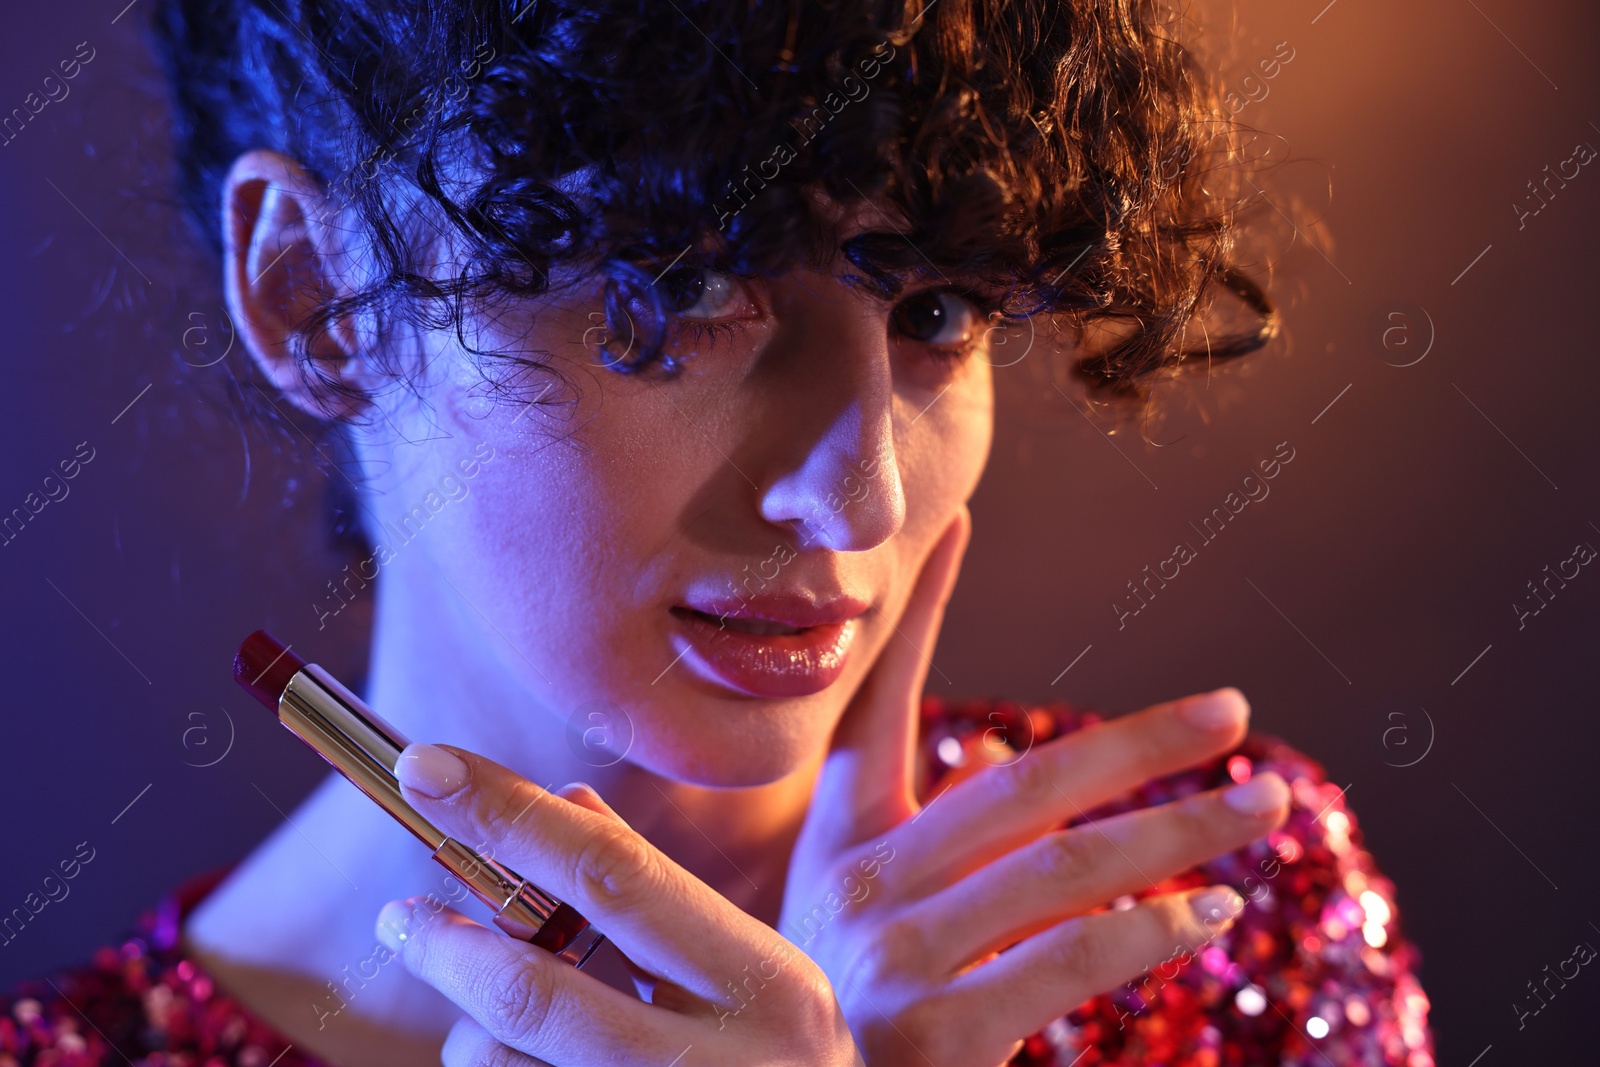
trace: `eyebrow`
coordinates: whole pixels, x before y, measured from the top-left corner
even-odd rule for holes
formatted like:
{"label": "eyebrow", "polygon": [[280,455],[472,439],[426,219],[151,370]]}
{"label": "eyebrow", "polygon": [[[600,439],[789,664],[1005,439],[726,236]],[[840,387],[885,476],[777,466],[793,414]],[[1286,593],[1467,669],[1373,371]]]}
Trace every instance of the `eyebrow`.
{"label": "eyebrow", "polygon": [[[944,269],[930,259],[900,230],[863,229],[836,243],[833,256],[826,262],[817,262],[806,256],[797,265],[830,274],[888,304],[899,300],[907,290],[920,284],[936,283],[997,305],[1005,288],[981,273],[956,268]],[[873,239],[881,247],[888,243],[905,254],[905,265],[886,263],[869,254],[862,255],[862,262],[852,259],[846,251],[847,242],[864,237]],[[718,238],[712,246],[689,250],[677,263],[680,268],[693,262],[714,269],[727,269],[726,262],[732,258],[726,245]],[[762,277],[761,273],[729,272],[748,279]],[[839,259],[845,264],[842,268],[834,268]]]}

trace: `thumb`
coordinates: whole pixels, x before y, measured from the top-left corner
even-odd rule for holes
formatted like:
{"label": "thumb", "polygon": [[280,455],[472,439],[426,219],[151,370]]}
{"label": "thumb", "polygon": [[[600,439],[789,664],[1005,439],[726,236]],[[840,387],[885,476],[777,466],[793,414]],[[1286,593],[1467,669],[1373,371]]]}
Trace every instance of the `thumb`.
{"label": "thumb", "polygon": [[841,718],[819,778],[802,837],[809,846],[840,850],[886,831],[915,813],[914,778],[922,692],[948,599],[953,590],[971,530],[971,516],[964,504],[926,557],[898,623],[880,614],[880,619],[890,627],[883,649]]}

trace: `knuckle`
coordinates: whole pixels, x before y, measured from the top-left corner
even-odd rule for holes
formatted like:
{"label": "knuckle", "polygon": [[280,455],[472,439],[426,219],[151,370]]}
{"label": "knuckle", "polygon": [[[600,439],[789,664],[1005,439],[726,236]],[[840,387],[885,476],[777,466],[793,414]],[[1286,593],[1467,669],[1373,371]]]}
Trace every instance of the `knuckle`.
{"label": "knuckle", "polygon": [[521,959],[512,959],[482,970],[477,1000],[486,1010],[489,1033],[500,1043],[525,1045],[536,1043],[550,1021],[557,1000],[552,969],[531,964]]}
{"label": "knuckle", "polygon": [[1024,757],[1009,765],[995,767],[985,773],[992,775],[992,786],[1000,793],[1002,800],[1024,804],[1034,804],[1045,800],[1053,791],[1055,769],[1051,761],[1043,758],[1036,752]]}
{"label": "knuckle", "polygon": [[897,918],[885,924],[874,939],[875,951],[872,955],[870,972],[880,982],[894,975],[924,973],[929,947],[926,932],[920,924],[909,920]]}
{"label": "knuckle", "polygon": [[795,1014],[794,1022],[800,1033],[819,1033],[831,1029],[839,1017],[839,1005],[832,985],[820,969],[813,966],[797,966],[784,976],[784,982],[791,1009]]}
{"label": "knuckle", "polygon": [[624,907],[650,893],[659,880],[656,857],[636,833],[627,828],[612,824],[594,833],[587,839],[575,865],[574,879],[587,900]]}
{"label": "knuckle", "polygon": [[525,779],[513,776],[507,788],[494,791],[490,796],[481,798],[474,808],[482,831],[487,834],[496,831],[502,831],[520,820],[545,792]]}
{"label": "knuckle", "polygon": [[1121,737],[1126,747],[1130,764],[1137,771],[1149,774],[1162,769],[1172,761],[1174,750],[1174,739],[1184,735],[1168,728],[1166,722],[1149,715],[1128,718],[1125,722]]}
{"label": "knuckle", "polygon": [[1104,858],[1101,843],[1104,839],[1078,829],[1051,832],[1045,836],[1034,849],[1033,860],[1039,874],[1048,884],[1055,885],[1080,879],[1104,865]]}
{"label": "knuckle", "polygon": [[876,999],[880,991],[894,989],[897,985],[898,965],[891,957],[891,951],[881,939],[874,938],[851,956],[843,969],[841,988],[847,989],[864,1000]]}
{"label": "knuckle", "polygon": [[[1262,825],[1262,816],[1245,814],[1228,805],[1222,796],[1222,789],[1189,795],[1162,807],[1154,827],[1164,848],[1169,854],[1198,863],[1236,852],[1264,836],[1268,828]],[[1254,867],[1254,861],[1242,855],[1246,867]]]}
{"label": "knuckle", "polygon": [[1228,811],[1214,795],[1202,792],[1189,794],[1149,808],[1142,809],[1134,815],[1139,820],[1137,831],[1150,848],[1159,850],[1166,858],[1205,852],[1207,859],[1228,844],[1229,821],[1218,816]]}
{"label": "knuckle", "polygon": [[1122,977],[1108,971],[1109,960],[1105,942],[1097,928],[1079,921],[1054,946],[1052,964],[1061,973],[1088,987],[1100,989],[1115,983]]}
{"label": "knuckle", "polygon": [[442,1047],[440,1056],[442,1067],[527,1067],[527,1059],[499,1042],[471,1017],[462,1017],[451,1029]]}

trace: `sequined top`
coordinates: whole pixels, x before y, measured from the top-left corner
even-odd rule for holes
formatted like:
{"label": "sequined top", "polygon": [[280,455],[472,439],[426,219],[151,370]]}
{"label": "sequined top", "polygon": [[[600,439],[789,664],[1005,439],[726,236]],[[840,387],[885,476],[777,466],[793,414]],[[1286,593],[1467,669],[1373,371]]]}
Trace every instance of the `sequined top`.
{"label": "sequined top", "polygon": [[[1252,733],[1230,755],[1152,782],[1065,825],[1162,803],[1272,769],[1292,787],[1291,813],[1284,827],[1255,843],[1151,887],[1137,896],[1207,884],[1231,884],[1247,903],[1235,923],[1195,953],[1176,955],[1131,983],[1083,1003],[1030,1038],[1011,1062],[1018,1067],[1313,1067],[1434,1067],[1427,998],[1415,976],[1420,954],[1402,935],[1392,884],[1377,871],[1339,787],[1328,783],[1319,764],[1274,738]],[[19,983],[0,997],[0,1067],[325,1067],[334,1066],[301,1050],[239,1004],[179,948],[180,924],[227,871],[223,868],[189,880],[137,918],[127,937],[98,949],[86,964]],[[1099,715],[1058,704],[1042,707],[985,701],[948,702],[928,697],[923,706],[923,796],[990,765],[1011,761],[1044,740],[1101,720]]]}

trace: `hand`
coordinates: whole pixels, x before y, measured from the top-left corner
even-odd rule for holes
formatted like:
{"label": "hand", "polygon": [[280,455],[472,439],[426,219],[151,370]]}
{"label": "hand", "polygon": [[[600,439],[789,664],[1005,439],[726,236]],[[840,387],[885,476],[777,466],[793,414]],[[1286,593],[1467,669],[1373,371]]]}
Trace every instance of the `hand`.
{"label": "hand", "polygon": [[1200,945],[1231,923],[1244,901],[1227,886],[1153,895],[1122,911],[1103,906],[1262,836],[1284,820],[1290,793],[1280,777],[1266,772],[1246,783],[1061,831],[1059,825],[1151,779],[1224,753],[1242,739],[1249,710],[1238,690],[1226,689],[1159,705],[1043,743],[1006,765],[988,766],[918,806],[914,793],[920,697],[932,648],[971,528],[964,508],[925,563],[897,629],[841,720],[793,854],[779,927],[828,973],[867,1063],[935,1063],[943,1067],[994,1067],[1017,1053],[1023,1039],[1083,1002]]}
{"label": "hand", "polygon": [[769,927],[742,911],[638,835],[585,784],[549,793],[488,759],[453,747],[412,744],[403,752],[397,770],[405,799],[446,834],[479,848],[579,910],[623,952],[646,987],[647,1001],[634,999],[532,945],[470,920],[437,901],[390,902],[379,915],[377,932],[410,972],[451,998],[466,1014],[452,1029],[441,1051],[444,1067],[677,1063],[692,1046],[692,1064],[855,1065],[861,1061],[832,990],[817,965]]}

